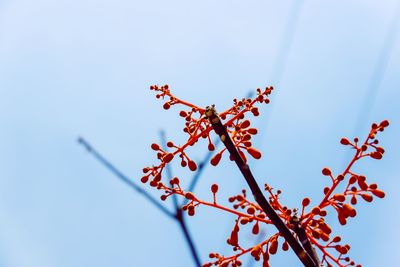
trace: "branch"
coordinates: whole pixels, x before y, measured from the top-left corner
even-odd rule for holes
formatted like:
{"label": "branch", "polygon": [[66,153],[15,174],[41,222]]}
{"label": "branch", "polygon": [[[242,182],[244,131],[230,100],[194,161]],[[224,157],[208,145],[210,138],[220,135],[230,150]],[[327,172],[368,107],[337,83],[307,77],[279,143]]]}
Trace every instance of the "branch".
{"label": "branch", "polygon": [[[146,191],[137,185],[133,182],[125,175],[106,159],[98,152],[84,139],[80,137],[77,142],[84,147],[88,152],[104,166],[109,170],[118,178],[126,184],[131,188],[142,195],[151,203],[168,217],[173,219],[177,221],[183,233],[192,255],[194,261],[196,266],[199,267],[201,266],[201,262],[198,253],[188,229],[186,224],[180,207],[176,204],[175,208],[176,210],[176,214],[174,214],[159,203],[157,199],[152,196]],[[171,169],[169,175],[172,177]]]}
{"label": "branch", "polygon": [[186,222],[185,222],[182,210],[179,208],[177,208],[177,212],[176,217],[175,217],[179,224],[184,235],[186,241],[188,245],[192,255],[193,259],[195,262],[196,266],[201,267],[201,261],[199,257],[199,255],[193,241],[193,239],[190,234],[187,227]]}
{"label": "branch", "polygon": [[89,144],[86,140],[81,137],[78,138],[78,143],[84,147],[91,155],[110,171],[119,179],[137,192],[143,196],[152,204],[158,209],[170,218],[175,218],[175,215],[167,209],[161,204],[152,196],[146,191],[137,185],[132,181],[125,175],[120,171],[111,163],[106,159]]}
{"label": "branch", "polygon": [[263,194],[254,177],[248,165],[244,161],[237,150],[230,137],[225,127],[222,123],[214,107],[207,107],[205,114],[211,123],[214,130],[229,151],[249,186],[256,201],[267,215],[291,247],[305,267],[317,267],[317,265],[309,254],[307,253],[275,211],[271,206]]}

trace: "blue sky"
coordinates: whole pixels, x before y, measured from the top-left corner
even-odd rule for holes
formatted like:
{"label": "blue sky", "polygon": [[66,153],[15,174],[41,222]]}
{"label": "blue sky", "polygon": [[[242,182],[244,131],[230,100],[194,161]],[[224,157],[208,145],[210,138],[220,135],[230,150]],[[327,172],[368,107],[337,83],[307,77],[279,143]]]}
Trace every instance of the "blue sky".
{"label": "blue sky", "polygon": [[[326,182],[319,172],[326,165],[339,172],[350,155],[338,142],[342,136],[363,135],[373,121],[389,119],[392,125],[380,138],[387,151],[383,160],[364,162],[357,168],[387,192],[387,197],[372,204],[359,204],[359,215],[345,228],[336,228],[352,246],[352,257],[367,266],[385,266],[398,262],[400,232],[398,228],[400,195],[397,163],[400,159],[400,113],[398,102],[400,95],[400,1],[255,1],[128,1],[2,0],[0,8],[0,266],[12,267],[149,266],[192,266],[192,262],[178,227],[114,177],[76,144],[76,137],[83,136],[134,180],[140,177],[141,168],[152,163],[155,157],[148,146],[159,139],[158,132],[163,129],[175,140],[182,140],[181,123],[176,109],[166,112],[148,89],[151,84],[169,84],[177,96],[204,106],[215,103],[220,109],[228,108],[233,98],[243,96],[258,87],[276,86],[271,105],[262,109],[262,116],[255,121],[261,132],[256,142],[265,155],[252,165],[257,178],[282,189],[287,205],[297,206],[305,195],[317,201]],[[198,215],[188,221],[203,261],[211,250],[230,254],[225,242],[234,218],[202,207]],[[245,185],[237,170],[227,162],[223,168],[207,168],[199,184],[198,193],[207,198],[209,185],[218,181],[225,196],[236,194]],[[272,266],[297,266],[297,260],[290,252],[272,258]],[[205,151],[200,148],[192,153],[200,160]],[[188,176],[177,167],[175,172]]]}

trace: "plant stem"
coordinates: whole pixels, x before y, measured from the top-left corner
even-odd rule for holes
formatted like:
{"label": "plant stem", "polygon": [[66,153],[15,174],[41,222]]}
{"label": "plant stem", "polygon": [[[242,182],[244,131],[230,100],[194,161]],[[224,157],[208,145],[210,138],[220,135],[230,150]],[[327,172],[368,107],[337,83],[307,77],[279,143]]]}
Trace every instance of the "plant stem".
{"label": "plant stem", "polygon": [[117,177],[131,188],[141,194],[151,203],[163,213],[168,217],[176,221],[179,225],[182,231],[186,241],[189,247],[192,257],[196,267],[201,267],[201,261],[199,257],[198,253],[188,229],[183,216],[182,211],[179,206],[175,207],[176,211],[176,215],[167,209],[152,196],[146,191],[137,185],[132,181],[111,163],[98,152],[83,138],[79,138],[78,143],[85,147],[88,152],[97,160]]}
{"label": "plant stem", "polygon": [[78,140],[78,143],[85,147],[88,152],[104,166],[123,182],[143,196],[151,203],[162,212],[167,216],[173,219],[175,215],[170,211],[164,207],[161,203],[146,191],[142,188],[137,185],[130,179],[119,170],[111,163],[106,159],[98,152],[84,139],[80,137]]}
{"label": "plant stem", "polygon": [[249,165],[244,162],[229,135],[225,127],[222,123],[214,107],[207,107],[205,114],[209,120],[214,130],[230,153],[252,191],[254,198],[282,235],[288,243],[302,263],[307,267],[318,267],[318,266],[293,235],[289,229],[272,207],[264,196],[253,175],[249,167]]}

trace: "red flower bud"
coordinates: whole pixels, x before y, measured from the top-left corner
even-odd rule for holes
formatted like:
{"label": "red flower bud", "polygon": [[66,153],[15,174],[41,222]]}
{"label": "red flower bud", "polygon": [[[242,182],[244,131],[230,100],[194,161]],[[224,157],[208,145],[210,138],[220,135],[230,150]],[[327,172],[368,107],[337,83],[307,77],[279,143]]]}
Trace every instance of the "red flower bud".
{"label": "red flower bud", "polygon": [[174,146],[173,142],[169,141],[167,143],[167,147],[171,147],[170,148]]}
{"label": "red flower bud", "polygon": [[346,201],[345,200],[345,195],[343,194],[334,194],[332,198],[337,201],[342,202]]}
{"label": "red flower bud", "polygon": [[211,143],[209,143],[208,146],[208,150],[210,151],[214,151],[215,150],[215,146]]}
{"label": "red flower bud", "polygon": [[322,173],[322,174],[326,176],[330,176],[331,174],[331,170],[328,168],[323,168]]}
{"label": "red flower bud", "polygon": [[255,223],[252,229],[252,233],[255,235],[259,234],[259,224],[257,223]]}
{"label": "red flower bud", "polygon": [[289,248],[289,246],[287,242],[285,241],[282,245],[282,249],[283,251],[287,251]]}
{"label": "red flower bud", "polygon": [[374,189],[370,191],[376,196],[380,198],[384,198],[385,197],[385,193],[382,191],[378,189]]}
{"label": "red flower bud", "polygon": [[373,197],[371,195],[365,194],[361,194],[361,196],[364,200],[368,202],[372,202],[373,201]]}
{"label": "red flower bud", "polygon": [[221,159],[222,155],[222,153],[217,153],[217,155],[216,153],[212,159],[211,159],[210,163],[214,166],[218,165],[218,164]]}
{"label": "red flower bud", "polygon": [[170,108],[171,104],[168,102],[166,102],[163,106],[164,109],[167,110]]}
{"label": "red flower bud", "polygon": [[248,153],[254,158],[256,159],[260,159],[262,155],[261,152],[253,147],[249,147],[247,148],[246,148]]}
{"label": "red flower bud", "polygon": [[319,207],[314,207],[311,212],[315,215],[319,215],[321,211]]}
{"label": "red flower bud", "polygon": [[172,153],[167,153],[162,159],[162,160],[164,163],[168,163],[174,158],[174,154]]}
{"label": "red flower bud", "polygon": [[304,198],[302,202],[302,206],[306,207],[307,206],[310,204],[310,199],[308,198]]}
{"label": "red flower bud", "polygon": [[253,215],[255,212],[256,211],[254,207],[252,206],[251,206],[247,209],[247,213],[251,215]]}
{"label": "red flower bud", "polygon": [[160,150],[160,146],[158,144],[154,143],[151,145],[151,148],[156,151]]}
{"label": "red flower bud", "polygon": [[370,155],[371,157],[378,160],[382,158],[382,154],[380,152],[376,151],[374,153],[373,151]]}
{"label": "red flower bud", "polygon": [[349,145],[350,143],[350,141],[346,138],[342,138],[340,141],[341,144],[344,145]]}
{"label": "red flower bud", "polygon": [[213,184],[211,187],[212,194],[213,192],[214,194],[218,192],[218,185],[217,184]]}
{"label": "red flower bud", "polygon": [[253,135],[257,134],[258,130],[255,128],[250,128],[246,131],[250,134]]}
{"label": "red flower bud", "polygon": [[248,120],[243,121],[240,125],[240,128],[244,129],[250,126],[250,121]]}
{"label": "red flower bud", "polygon": [[274,239],[270,244],[269,249],[269,253],[273,255],[276,254],[278,246],[278,243],[277,239]]}
{"label": "red flower bud", "polygon": [[380,125],[380,126],[385,128],[385,127],[389,126],[389,121],[387,120],[385,120],[381,122]]}
{"label": "red flower bud", "polygon": [[194,161],[190,160],[189,159],[188,166],[191,171],[196,171],[197,167],[196,163]]}
{"label": "red flower bud", "polygon": [[194,193],[188,192],[185,194],[185,198],[189,200],[194,200],[195,198],[196,197],[192,194]]}

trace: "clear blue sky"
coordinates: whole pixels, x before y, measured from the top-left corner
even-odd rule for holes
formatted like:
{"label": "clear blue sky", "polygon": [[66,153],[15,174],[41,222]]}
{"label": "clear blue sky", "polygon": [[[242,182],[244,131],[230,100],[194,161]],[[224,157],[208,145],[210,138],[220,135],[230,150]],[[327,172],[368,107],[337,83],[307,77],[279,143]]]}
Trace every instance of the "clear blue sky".
{"label": "clear blue sky", "polygon": [[[398,262],[400,232],[399,221],[400,186],[398,164],[400,157],[400,41],[399,0],[320,1],[208,1],[146,1],[106,0],[98,1],[2,0],[0,4],[0,266],[19,267],[193,266],[179,228],[113,176],[77,145],[76,137],[84,136],[135,181],[139,179],[141,168],[152,163],[155,158],[148,145],[157,140],[161,128],[177,140],[182,140],[181,123],[175,109],[165,112],[148,89],[150,84],[170,84],[176,95],[202,106],[214,103],[221,109],[229,106],[233,98],[245,96],[252,89],[269,85],[276,86],[271,106],[262,109],[262,116],[255,122],[261,132],[255,144],[265,153],[261,161],[251,163],[258,178],[282,189],[287,205],[297,206],[305,195],[316,201],[321,197],[321,190],[327,182],[319,173],[325,165],[338,172],[350,154],[338,143],[340,137],[364,134],[372,121],[391,120],[391,126],[380,138],[387,151],[382,161],[369,161],[357,168],[388,193],[386,199],[359,205],[359,215],[344,228],[334,226],[352,246],[351,257],[367,266],[390,266]],[[231,254],[225,242],[234,218],[203,208],[196,217],[188,221],[203,261],[211,250]],[[244,185],[236,169],[227,163],[224,168],[208,168],[199,184],[199,194],[209,198],[209,185],[218,181],[225,196],[236,194]],[[292,252],[272,258],[271,266],[299,266]],[[200,149],[193,152],[196,159],[201,159],[205,151]]]}

